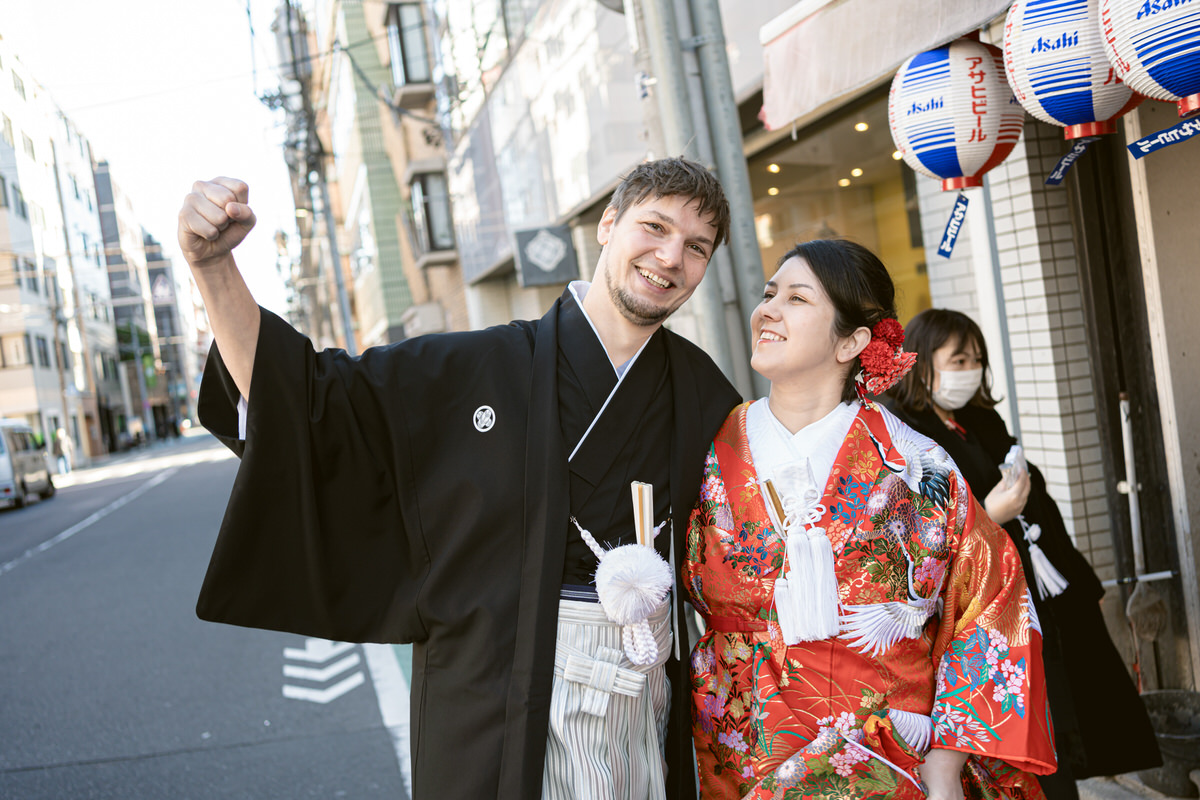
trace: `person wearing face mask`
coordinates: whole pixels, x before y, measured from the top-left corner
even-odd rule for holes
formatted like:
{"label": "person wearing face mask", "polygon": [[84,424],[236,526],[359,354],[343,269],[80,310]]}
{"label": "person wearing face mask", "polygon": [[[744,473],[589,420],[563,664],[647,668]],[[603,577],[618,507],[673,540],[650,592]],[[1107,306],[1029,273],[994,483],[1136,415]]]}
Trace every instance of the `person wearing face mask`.
{"label": "person wearing face mask", "polygon": [[1100,775],[1111,775],[1158,766],[1161,759],[1145,708],[1126,669],[1107,632],[1099,604],[1104,591],[1091,566],[1074,547],[1057,506],[1048,493],[1043,475],[1031,464],[1007,480],[1000,469],[1016,441],[994,408],[997,402],[991,392],[986,343],[977,324],[961,312],[931,308],[915,316],[905,328],[905,349],[917,354],[917,365],[898,385],[888,405],[901,420],[940,444],[959,467],[991,518],[1006,530],[1019,551],[1041,624],[1047,687],[1059,764],[1057,773],[1037,777],[1049,800],[1072,800],[1079,797],[1075,780]]}

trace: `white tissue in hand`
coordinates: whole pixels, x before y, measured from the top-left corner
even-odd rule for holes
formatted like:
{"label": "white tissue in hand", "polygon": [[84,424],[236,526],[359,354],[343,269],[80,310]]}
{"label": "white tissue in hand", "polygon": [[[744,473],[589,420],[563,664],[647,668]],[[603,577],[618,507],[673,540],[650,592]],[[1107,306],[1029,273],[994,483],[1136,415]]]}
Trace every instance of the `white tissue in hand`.
{"label": "white tissue in hand", "polygon": [[617,624],[632,625],[648,618],[663,602],[672,582],[670,567],[654,549],[639,544],[628,544],[607,551],[596,570],[595,581],[600,601],[608,617]]}

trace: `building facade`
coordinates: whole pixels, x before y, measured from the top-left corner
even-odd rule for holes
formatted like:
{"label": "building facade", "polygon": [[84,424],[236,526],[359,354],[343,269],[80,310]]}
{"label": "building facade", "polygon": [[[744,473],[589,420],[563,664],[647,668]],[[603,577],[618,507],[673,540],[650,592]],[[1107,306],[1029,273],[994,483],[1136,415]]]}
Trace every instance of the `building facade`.
{"label": "building facade", "polygon": [[161,244],[147,231],[143,230],[143,240],[147,261],[147,273],[160,357],[156,372],[163,379],[166,402],[154,406],[155,437],[162,438],[179,435],[179,423],[196,415],[189,388],[197,383],[197,373],[191,338],[187,332],[181,312],[180,293],[172,261],[163,255]]}
{"label": "building facade", "polygon": [[119,383],[123,400],[121,409],[111,422],[114,439],[112,447],[120,449],[156,438],[156,417],[162,417],[168,404],[165,382],[161,373],[162,356],[152,298],[144,233],[134,211],[131,199],[114,180],[108,162],[102,159],[93,166],[119,355]]}
{"label": "building facade", "polygon": [[[287,249],[291,264],[292,316],[316,342],[345,342],[352,334],[357,350],[425,333],[465,329],[468,324],[451,218],[440,129],[434,119],[433,67],[420,3],[373,3],[357,0],[315,2],[307,18],[293,2],[278,8],[274,28],[279,46],[292,146],[288,158],[293,174],[300,247]],[[351,333],[337,330],[342,304],[331,265],[337,251]],[[330,242],[330,220],[336,238]]]}
{"label": "building facade", "polygon": [[95,189],[92,180],[90,144],[0,39],[0,351],[0,416],[26,419],[47,443],[60,427],[72,438],[77,462],[107,452],[103,412],[116,384],[104,381],[105,374],[115,377],[115,346],[110,299],[105,275]]}
{"label": "building facade", "polygon": [[[1061,187],[1047,186],[1044,179],[1069,147],[1060,129],[1027,116],[1017,148],[970,195],[967,222],[951,259],[936,253],[955,196],[902,163],[888,129],[887,92],[898,67],[911,56],[969,33],[999,46],[1008,0],[959,0],[937,4],[884,0],[719,3],[722,35],[696,36],[692,26],[706,2],[563,0],[457,4],[436,0],[423,5],[434,54],[438,112],[448,143],[446,174],[471,326],[539,316],[564,285],[525,282],[516,245],[523,231],[566,227],[585,280],[596,260],[595,225],[616,181],[644,157],[663,155],[662,117],[679,116],[643,25],[678,13],[658,35],[674,36],[684,57],[716,43],[727,58],[753,209],[753,225],[764,277],[793,243],[807,238],[842,235],[879,252],[897,284],[902,323],[929,306],[959,309],[979,321],[987,340],[1003,417],[1043,472],[1077,546],[1111,587],[1105,607],[1115,641],[1140,668],[1145,687],[1200,688],[1200,599],[1195,534],[1200,493],[1194,376],[1184,323],[1198,285],[1186,278],[1195,248],[1195,186],[1200,151],[1186,143],[1135,161],[1123,145],[1174,120],[1174,105],[1147,100],[1080,160]],[[745,346],[733,341],[755,299],[737,288],[730,269],[714,261],[716,304],[734,322],[724,330],[685,308],[671,324],[706,348],[724,336],[734,382],[744,387]],[[1137,648],[1122,610],[1134,579],[1134,535],[1147,556],[1143,573],[1166,573],[1168,579],[1148,584],[1169,609],[1169,620],[1153,643]],[[716,138],[714,97],[690,89],[695,138]],[[1129,463],[1143,493],[1134,518],[1125,489]]]}

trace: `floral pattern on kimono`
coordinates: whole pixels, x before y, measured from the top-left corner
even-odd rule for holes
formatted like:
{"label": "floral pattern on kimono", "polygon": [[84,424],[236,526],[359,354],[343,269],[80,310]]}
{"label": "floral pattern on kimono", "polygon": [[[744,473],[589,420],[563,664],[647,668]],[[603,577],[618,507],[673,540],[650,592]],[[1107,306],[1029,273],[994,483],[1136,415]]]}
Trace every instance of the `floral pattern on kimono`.
{"label": "floral pattern on kimono", "polygon": [[690,519],[683,573],[691,601],[707,621],[707,631],[691,652],[693,732],[704,798],[756,798],[923,797],[916,768],[931,745],[971,753],[963,780],[967,797],[1043,797],[1031,773],[1053,773],[1055,759],[1041,672],[1040,635],[1017,554],[1007,536],[979,508],[945,452],[876,405],[861,408],[840,448],[823,494],[824,526],[834,551],[843,631],[838,637],[786,646],[773,609],[773,586],[784,564],[784,539],[769,520],[746,435],[746,404],[733,411],[709,450],[699,501]]}

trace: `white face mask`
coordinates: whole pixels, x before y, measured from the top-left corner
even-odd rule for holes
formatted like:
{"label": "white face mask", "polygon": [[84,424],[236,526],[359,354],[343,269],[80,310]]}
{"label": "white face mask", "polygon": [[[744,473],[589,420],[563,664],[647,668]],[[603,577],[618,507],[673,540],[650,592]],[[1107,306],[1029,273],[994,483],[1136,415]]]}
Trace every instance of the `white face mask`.
{"label": "white face mask", "polygon": [[937,405],[944,409],[955,410],[963,407],[973,398],[980,388],[984,371],[981,367],[973,370],[949,371],[935,370],[938,381],[939,388],[932,392],[932,398]]}

